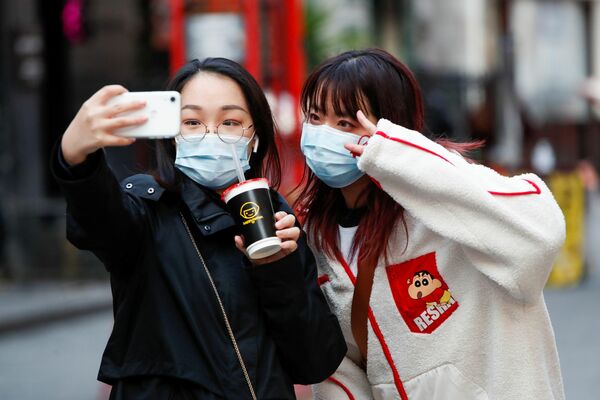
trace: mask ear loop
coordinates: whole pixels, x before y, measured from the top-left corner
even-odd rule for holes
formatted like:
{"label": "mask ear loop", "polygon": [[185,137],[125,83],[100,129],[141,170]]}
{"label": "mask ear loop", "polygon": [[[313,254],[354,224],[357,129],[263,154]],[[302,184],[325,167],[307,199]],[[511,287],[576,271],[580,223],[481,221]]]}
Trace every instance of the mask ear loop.
{"label": "mask ear loop", "polygon": [[[366,135],[362,135],[357,141],[357,144],[360,145],[366,146],[370,137],[371,136],[364,134]],[[355,158],[359,156],[357,153],[351,152],[350,152],[353,158]]]}
{"label": "mask ear loop", "polygon": [[358,145],[367,145],[369,140],[370,136],[365,134],[360,137],[357,142]]}

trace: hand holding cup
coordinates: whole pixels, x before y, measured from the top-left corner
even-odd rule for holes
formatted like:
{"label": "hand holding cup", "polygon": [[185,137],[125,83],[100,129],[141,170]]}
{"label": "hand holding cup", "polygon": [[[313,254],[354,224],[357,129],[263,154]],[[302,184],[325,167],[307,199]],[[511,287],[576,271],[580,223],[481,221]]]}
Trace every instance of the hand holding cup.
{"label": "hand holding cup", "polygon": [[[224,191],[221,197],[242,233],[244,240],[241,247],[250,260],[267,259],[282,251],[282,240],[277,233],[277,230],[287,229],[293,226],[294,220],[290,221],[290,217],[282,216],[278,219],[274,214],[268,180],[264,178],[255,178],[234,184]],[[289,234],[284,232],[284,236]]]}
{"label": "hand holding cup", "polygon": [[[296,250],[298,246],[297,241],[300,236],[300,229],[295,224],[295,216],[282,211],[280,211],[275,214],[276,221],[275,225],[277,237],[281,239],[281,250],[278,252],[268,257],[254,260],[252,260],[253,264],[258,265],[270,263],[278,260],[288,255]],[[245,254],[246,250],[243,236],[235,236],[235,243],[237,248]]]}

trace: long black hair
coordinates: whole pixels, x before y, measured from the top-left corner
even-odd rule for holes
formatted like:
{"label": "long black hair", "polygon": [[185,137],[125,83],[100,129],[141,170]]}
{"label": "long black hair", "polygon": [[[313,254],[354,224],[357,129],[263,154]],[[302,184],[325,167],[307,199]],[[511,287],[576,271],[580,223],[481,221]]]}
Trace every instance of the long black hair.
{"label": "long black hair", "polygon": [[[269,180],[271,188],[277,190],[281,181],[281,173],[280,160],[276,144],[274,122],[270,107],[264,94],[258,83],[242,66],[235,62],[224,58],[207,58],[202,61],[195,59],[186,63],[173,77],[167,84],[166,89],[181,92],[186,83],[198,73],[205,72],[218,74],[229,78],[235,81],[241,89],[247,103],[257,137],[259,141],[257,152],[252,154],[250,161],[250,170],[246,172],[246,178],[252,178],[265,177]],[[161,140],[156,143],[156,169],[153,175],[160,184],[170,190],[177,190],[182,176],[174,167],[176,149],[172,140]]]}

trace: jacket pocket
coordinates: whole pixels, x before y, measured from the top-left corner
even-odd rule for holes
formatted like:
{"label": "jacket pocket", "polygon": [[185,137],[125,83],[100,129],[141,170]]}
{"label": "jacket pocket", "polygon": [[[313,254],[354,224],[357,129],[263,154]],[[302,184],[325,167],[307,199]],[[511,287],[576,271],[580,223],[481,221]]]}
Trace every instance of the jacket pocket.
{"label": "jacket pocket", "polygon": [[485,390],[467,378],[452,364],[444,364],[440,366],[415,377],[405,382],[404,387],[408,397],[411,400],[490,400]]}

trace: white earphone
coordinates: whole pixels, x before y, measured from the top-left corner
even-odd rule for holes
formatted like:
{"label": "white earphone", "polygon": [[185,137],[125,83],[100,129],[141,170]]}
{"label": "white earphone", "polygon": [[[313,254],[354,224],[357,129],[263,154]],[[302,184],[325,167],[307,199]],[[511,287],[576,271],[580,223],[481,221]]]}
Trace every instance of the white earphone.
{"label": "white earphone", "polygon": [[253,148],[253,153],[256,153],[258,148],[259,142],[259,141],[258,137],[255,137],[255,142]]}

